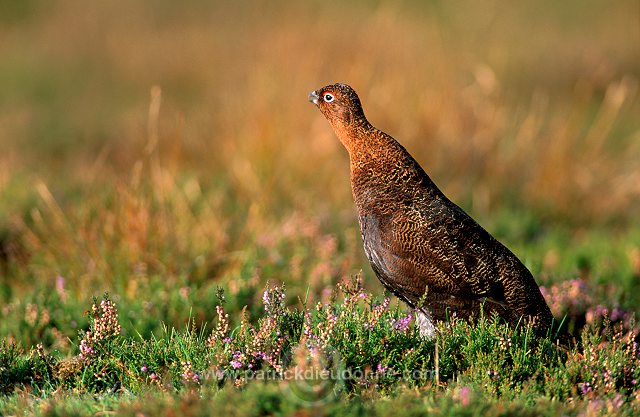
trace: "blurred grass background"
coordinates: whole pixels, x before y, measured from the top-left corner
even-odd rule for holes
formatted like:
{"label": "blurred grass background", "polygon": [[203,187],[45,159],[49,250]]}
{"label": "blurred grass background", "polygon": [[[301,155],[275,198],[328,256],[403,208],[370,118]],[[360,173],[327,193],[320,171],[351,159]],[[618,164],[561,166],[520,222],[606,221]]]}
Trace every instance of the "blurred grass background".
{"label": "blurred grass background", "polygon": [[359,92],[369,120],[404,143],[444,192],[517,253],[544,285],[580,276],[602,287],[599,300],[637,309],[640,274],[640,91],[640,13],[637,1],[572,0],[566,1],[356,1],[347,3],[320,1],[119,1],[101,2],[24,0],[0,1],[0,211],[1,334],[29,343],[44,341],[60,346],[84,324],[75,322],[94,296],[110,290],[117,298],[127,326],[145,334],[165,322],[178,325],[192,316],[201,323],[212,318],[217,285],[226,288],[230,311],[256,304],[266,280],[285,282],[291,296],[318,300],[338,281],[362,269],[371,286],[382,293],[363,255],[348,180],[348,157],[321,115],[307,100],[308,92],[331,82],[348,82]]}

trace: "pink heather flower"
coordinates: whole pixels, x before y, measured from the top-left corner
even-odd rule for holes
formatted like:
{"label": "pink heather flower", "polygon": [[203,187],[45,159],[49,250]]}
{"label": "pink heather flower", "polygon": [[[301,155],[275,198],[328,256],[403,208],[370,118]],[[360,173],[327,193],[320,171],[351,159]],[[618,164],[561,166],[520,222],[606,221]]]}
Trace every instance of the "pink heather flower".
{"label": "pink heather flower", "polygon": [[592,391],[594,389],[590,386],[592,385],[588,382],[584,382],[586,383],[579,384],[579,388],[583,395],[584,395]]}
{"label": "pink heather flower", "polygon": [[577,279],[569,280],[554,284],[547,288],[541,287],[540,289],[544,297],[548,303],[552,311],[556,315],[563,315],[566,313],[572,316],[578,316],[584,314],[587,305],[592,302],[592,298],[589,292],[589,288],[586,282],[582,279]]}
{"label": "pink heather flower", "polygon": [[234,369],[237,369],[242,367],[242,363],[236,360],[233,360],[229,362]]}
{"label": "pink heather flower", "polygon": [[154,373],[152,373],[149,375],[150,379],[155,380],[157,379],[157,375]]}
{"label": "pink heather flower", "polygon": [[626,326],[631,314],[629,312],[616,307],[611,312],[611,320],[615,322],[620,320],[624,322]]}
{"label": "pink heather flower", "polygon": [[[85,359],[90,357],[94,355],[95,354],[95,350],[88,344],[87,340],[83,339],[81,342],[79,347],[80,351],[80,357]],[[91,336],[91,332],[87,332],[86,338],[90,338]]]}
{"label": "pink heather flower", "polygon": [[413,314],[410,312],[404,317],[400,318],[396,320],[392,319],[390,323],[395,329],[401,331],[401,332],[406,331],[409,327],[410,323],[413,318]]}
{"label": "pink heather flower", "polygon": [[383,365],[379,363],[377,366],[377,372],[381,373],[385,373],[389,368],[387,367],[389,366]]}
{"label": "pink heather flower", "polygon": [[618,409],[623,406],[624,402],[624,399],[622,395],[621,394],[617,394],[611,401],[612,404],[615,409]]}
{"label": "pink heather flower", "polygon": [[470,402],[470,398],[471,390],[469,387],[465,386],[460,389],[459,394],[460,401],[463,406],[468,406]]}
{"label": "pink heather flower", "polygon": [[544,286],[540,286],[539,289],[541,293],[546,300],[549,300],[550,294],[549,290]]}
{"label": "pink heather flower", "polygon": [[593,323],[594,319],[595,321],[594,313],[592,309],[588,309],[585,315],[585,319],[587,323]]}
{"label": "pink heather flower", "polygon": [[59,275],[56,278],[56,291],[61,299],[64,300],[66,299],[65,284],[65,278]]}
{"label": "pink heather flower", "polygon": [[390,298],[389,297],[385,297],[381,305],[379,306],[378,307],[383,310],[386,310],[388,307],[390,302]]}
{"label": "pink heather flower", "polygon": [[272,315],[276,317],[280,316],[286,312],[286,309],[284,301],[285,297],[284,287],[282,286],[280,287],[276,287],[272,289],[267,289],[263,292],[263,296],[262,298],[265,310],[268,315]]}
{"label": "pink heather flower", "polygon": [[142,372],[145,372],[145,374],[148,370],[147,366],[145,365],[144,364],[141,368]]}

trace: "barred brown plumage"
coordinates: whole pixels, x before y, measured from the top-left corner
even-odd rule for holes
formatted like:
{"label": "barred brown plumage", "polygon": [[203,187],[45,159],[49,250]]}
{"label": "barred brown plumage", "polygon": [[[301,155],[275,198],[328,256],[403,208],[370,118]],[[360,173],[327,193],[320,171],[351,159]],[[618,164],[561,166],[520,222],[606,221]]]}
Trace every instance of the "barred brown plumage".
{"label": "barred brown plumage", "polygon": [[357,94],[349,85],[333,84],[312,92],[308,97],[322,112],[349,153],[352,191],[357,210],[365,252],[378,278],[388,290],[423,314],[418,321],[422,334],[432,338],[436,332],[433,320],[442,320],[453,314],[467,318],[477,315],[482,307],[485,313],[495,312],[512,324],[530,319],[542,335],[552,327],[553,316],[530,272],[517,257],[442,193],[421,167],[400,143],[387,134],[377,129],[367,121]]}

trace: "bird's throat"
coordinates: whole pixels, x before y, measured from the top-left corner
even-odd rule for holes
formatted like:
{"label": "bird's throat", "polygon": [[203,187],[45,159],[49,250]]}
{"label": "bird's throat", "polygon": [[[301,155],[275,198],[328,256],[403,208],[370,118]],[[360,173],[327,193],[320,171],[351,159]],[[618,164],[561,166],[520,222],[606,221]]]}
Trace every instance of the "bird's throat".
{"label": "bird's throat", "polygon": [[349,154],[351,163],[359,165],[373,158],[379,158],[379,156],[385,153],[385,148],[390,145],[381,139],[383,134],[376,129],[365,120],[363,123],[355,124],[353,123],[346,125],[339,122],[333,125],[334,132]]}

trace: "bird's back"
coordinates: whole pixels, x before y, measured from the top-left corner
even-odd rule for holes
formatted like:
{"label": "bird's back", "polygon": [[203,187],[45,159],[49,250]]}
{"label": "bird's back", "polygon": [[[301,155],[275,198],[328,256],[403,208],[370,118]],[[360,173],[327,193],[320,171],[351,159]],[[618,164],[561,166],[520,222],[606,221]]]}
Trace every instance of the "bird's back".
{"label": "bird's back", "polygon": [[532,275],[513,253],[498,241],[440,191],[420,166],[400,144],[388,135],[372,127],[365,134],[364,145],[374,143],[376,148],[368,149],[364,158],[360,158],[355,151],[351,153],[351,181],[366,254],[381,282],[392,292],[413,306],[417,306],[421,301],[430,308],[432,318],[441,319],[453,314],[465,317],[478,314],[481,307],[487,312],[495,312],[513,322],[524,316],[534,317],[546,326],[551,324],[552,316]]}

